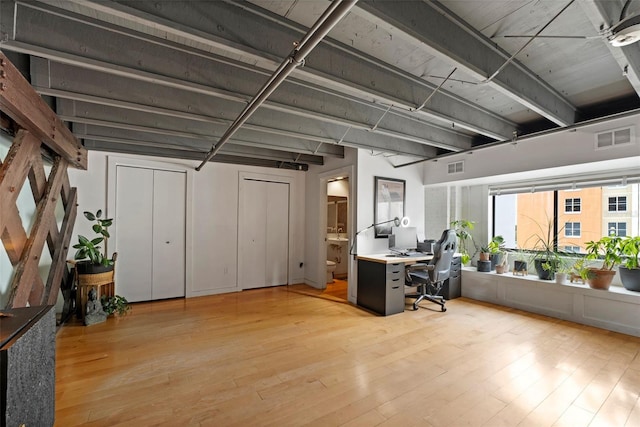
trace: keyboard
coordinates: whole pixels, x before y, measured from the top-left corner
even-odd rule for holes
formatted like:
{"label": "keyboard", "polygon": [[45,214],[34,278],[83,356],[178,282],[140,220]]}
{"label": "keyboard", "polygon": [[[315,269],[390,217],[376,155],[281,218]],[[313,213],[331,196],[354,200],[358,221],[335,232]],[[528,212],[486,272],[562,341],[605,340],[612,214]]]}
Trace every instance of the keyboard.
{"label": "keyboard", "polygon": [[407,252],[406,255],[408,257],[419,257],[427,255],[427,254],[420,252]]}

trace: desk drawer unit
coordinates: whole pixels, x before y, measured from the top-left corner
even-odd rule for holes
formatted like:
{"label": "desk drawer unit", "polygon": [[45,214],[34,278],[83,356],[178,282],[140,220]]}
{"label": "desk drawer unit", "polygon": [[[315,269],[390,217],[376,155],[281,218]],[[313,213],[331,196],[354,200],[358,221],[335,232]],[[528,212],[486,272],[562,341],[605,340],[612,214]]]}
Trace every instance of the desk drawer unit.
{"label": "desk drawer unit", "polygon": [[458,255],[452,259],[452,261],[450,273],[450,277],[444,282],[441,294],[446,300],[457,298],[461,296],[461,259]]}
{"label": "desk drawer unit", "polygon": [[358,260],[358,280],[357,303],[360,306],[368,309],[382,315],[387,315],[399,313],[404,311],[404,263],[387,264],[363,260]]}

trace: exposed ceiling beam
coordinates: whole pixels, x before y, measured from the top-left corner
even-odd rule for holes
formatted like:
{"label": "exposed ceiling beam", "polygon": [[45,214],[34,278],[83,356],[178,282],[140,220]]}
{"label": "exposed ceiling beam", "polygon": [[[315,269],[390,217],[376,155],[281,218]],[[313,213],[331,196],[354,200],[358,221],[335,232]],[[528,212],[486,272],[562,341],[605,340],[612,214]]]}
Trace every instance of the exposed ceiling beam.
{"label": "exposed ceiling beam", "polygon": [[[350,147],[366,149],[422,158],[432,158],[439,154],[435,148],[428,145],[414,143],[402,140],[394,140],[379,132],[373,133],[347,128],[346,133],[344,127],[335,126],[323,123],[318,129],[337,136],[329,139],[325,142],[319,141],[314,151],[323,144],[338,144]],[[129,111],[153,112],[168,117],[174,117],[206,121],[206,117],[182,111],[159,107],[145,105],[102,97],[67,91],[36,86],[35,90],[42,95],[90,103],[120,108]],[[283,123],[287,120],[279,120]]]}
{"label": "exposed ceiling beam", "polygon": [[[434,54],[460,67],[480,82],[485,81],[509,59],[511,55],[500,48],[488,38],[465,22],[436,0],[429,1],[373,2],[360,1],[353,13],[361,13],[374,22],[378,22],[393,32],[402,32],[401,36],[413,38],[417,42],[424,45]],[[567,99],[515,59],[510,63],[488,84],[530,109],[560,126],[575,124],[577,111]]]}
{"label": "exposed ceiling beam", "polygon": [[[219,124],[166,116],[159,120],[156,115],[145,112],[71,100],[60,97],[57,101],[57,114],[63,120],[74,123],[96,125],[134,131],[139,131],[200,140],[205,141],[210,145],[222,134],[228,125],[226,120]],[[296,133],[255,126],[247,126],[238,134],[238,138],[231,142],[241,145],[253,146],[292,152],[344,158],[344,147],[335,145],[335,141],[325,138],[322,143],[312,140],[300,139]]]}
{"label": "exposed ceiling beam", "polygon": [[[471,138],[463,134],[419,121],[407,115],[393,114],[386,114],[381,125],[372,130],[378,119],[385,114],[385,108],[380,105],[367,104],[340,94],[326,94],[326,90],[313,91],[297,86],[288,86],[280,89],[275,99],[283,102],[269,101],[264,104],[265,109],[336,123],[355,128],[388,135],[414,142],[429,145],[451,151],[458,151],[471,147]],[[131,68],[126,68],[112,63],[86,59],[80,56],[63,53],[44,48],[29,46],[19,42],[6,42],[4,48],[50,59],[55,62],[48,64],[37,58],[32,58],[32,83],[38,86],[40,82],[56,78],[66,86],[79,85],[75,81],[81,73],[94,80],[94,84],[101,85],[105,78],[96,73],[101,73],[137,81],[148,85],[161,86],[164,92],[178,93],[177,90],[188,92],[183,95],[185,105],[222,104],[226,102],[227,108],[217,110],[230,112],[237,111],[246,103],[246,96],[191,82],[184,83],[180,80]],[[131,82],[124,85],[132,88],[124,93],[123,99],[130,96],[132,90],[142,95],[144,85]],[[230,70],[225,79],[237,78],[241,71]],[[255,81],[255,76],[247,76],[244,81]],[[157,94],[160,89],[149,89],[149,93]],[[347,120],[350,116],[359,120]],[[93,90],[85,87],[81,90]],[[69,73],[74,67],[76,71]],[[114,91],[122,92],[121,88]],[[197,103],[195,99],[203,100]]]}
{"label": "exposed ceiling beam", "polygon": [[[201,160],[204,153],[196,151],[181,150],[165,147],[154,147],[152,151],[146,146],[137,141],[128,141],[112,142],[89,140],[85,140],[85,147],[90,150],[97,150],[111,152],[154,156],[192,160]],[[210,161],[210,162],[239,164],[265,167],[291,169],[303,171],[308,170],[308,164],[292,161],[286,161],[255,158],[225,154],[221,154]]]}
{"label": "exposed ceiling beam", "polygon": [[[578,2],[582,9],[599,33],[605,33],[611,27],[619,22],[623,4],[621,0],[594,0]],[[638,95],[640,95],[640,50],[637,43],[628,46],[618,47],[612,46],[604,36],[603,40],[614,58]]]}
{"label": "exposed ceiling beam", "polygon": [[[145,134],[141,133],[130,135],[119,135],[115,129],[112,128],[84,127],[79,129],[74,129],[74,133],[81,139],[88,140],[122,144],[135,145],[146,147],[146,152],[151,155],[159,155],[155,148],[200,153],[200,161],[208,150],[207,146],[202,144],[192,143],[188,145],[178,141],[173,141],[163,140],[156,134]],[[261,159],[294,162],[297,158],[299,162],[323,165],[323,157],[305,154],[287,153],[281,151],[262,148],[249,147],[232,144],[224,145],[223,154]]]}
{"label": "exposed ceiling beam", "polygon": [[[261,70],[273,70],[282,58],[288,54],[294,41],[306,31],[304,27],[276,16],[269,13],[248,3],[226,4],[222,2],[198,2],[196,7],[192,2],[164,2],[160,8],[141,2],[132,2],[130,7],[111,2],[93,2],[82,0],[73,0],[55,3],[60,7],[89,16],[99,15],[104,20],[117,20],[118,24],[139,31],[147,31],[150,37],[162,37],[154,41],[171,47],[182,42],[181,49],[198,51],[201,55],[213,51],[232,56]],[[335,41],[326,40],[316,48],[304,67],[294,71],[292,83],[302,84],[303,80],[321,87],[348,93],[361,100],[393,106],[392,113],[397,111],[407,113],[419,105],[432,94],[436,86],[420,78],[368,56]],[[438,91],[425,108],[409,114],[418,119],[435,120],[443,126],[464,129],[496,139],[510,138],[516,128],[515,124],[485,109],[445,91]],[[128,30],[92,19],[92,33],[98,33],[97,26],[107,31],[124,33]],[[210,21],[201,19],[200,8],[206,8],[208,19],[215,19],[220,25],[213,25]],[[30,6],[52,13],[56,9],[38,4]],[[252,28],[240,36],[233,28]],[[23,34],[38,34],[29,30],[25,28]],[[155,15],[141,8],[151,7]],[[74,25],[72,30],[76,32],[81,25]],[[254,11],[250,15],[242,10]],[[53,19],[50,13],[46,19]]]}
{"label": "exposed ceiling beam", "polygon": [[[74,124],[73,129],[74,134],[79,138],[94,140],[113,141],[117,142],[126,141],[140,141],[149,146],[151,151],[154,145],[201,152],[202,159],[211,146],[210,141],[181,136],[160,134],[156,132],[149,132],[145,130],[135,130],[92,124]],[[229,143],[224,146],[223,152],[227,154],[242,155],[252,157],[286,161],[292,161],[297,158],[302,162],[316,164],[323,164],[322,156],[317,155],[282,151],[254,145],[234,144]]]}
{"label": "exposed ceiling beam", "polygon": [[[36,58],[32,58],[32,83],[38,92],[45,95],[66,97],[70,99],[85,100],[105,99],[113,105],[146,105],[148,109],[167,111],[173,110],[184,113],[193,112],[202,116],[217,116],[237,110],[238,106],[225,106],[224,102],[200,94],[184,93],[172,88],[168,88],[145,82],[136,82],[117,76],[112,76],[94,72],[87,72],[80,68],[70,67]],[[311,112],[300,109],[287,108],[285,114],[277,110],[256,113],[254,121],[274,128],[278,126],[291,126],[305,129],[307,133],[311,131],[323,132],[323,136],[332,138],[336,142],[343,141],[345,145],[365,147],[392,153],[424,157],[430,157],[438,152],[422,138],[402,133],[403,128],[396,130],[380,127],[372,131],[360,121],[349,119],[354,113],[346,110],[343,117]],[[454,137],[465,138],[470,145],[471,138],[455,133]]]}

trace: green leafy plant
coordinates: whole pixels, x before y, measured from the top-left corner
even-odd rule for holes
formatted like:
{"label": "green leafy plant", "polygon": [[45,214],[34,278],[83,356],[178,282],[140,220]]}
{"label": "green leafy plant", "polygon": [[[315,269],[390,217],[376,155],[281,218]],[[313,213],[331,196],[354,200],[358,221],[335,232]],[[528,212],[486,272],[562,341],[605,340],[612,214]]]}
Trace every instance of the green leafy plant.
{"label": "green leafy plant", "polygon": [[629,236],[622,239],[619,246],[623,260],[622,264],[628,269],[636,269],[640,268],[639,264],[640,246],[640,236]]}
{"label": "green leafy plant", "polygon": [[487,253],[488,252],[492,254],[496,254],[502,252],[502,248],[504,245],[504,239],[501,235],[497,235],[492,238],[492,239],[485,248]]}
{"label": "green leafy plant", "polygon": [[587,259],[593,260],[598,259],[602,259],[603,263],[601,269],[606,270],[612,270],[614,266],[622,262],[622,238],[614,235],[610,236],[603,236],[600,240],[587,242],[586,245]]}
{"label": "green leafy plant", "polygon": [[106,314],[109,315],[116,313],[121,316],[126,315],[131,308],[126,298],[121,296],[117,295],[110,297],[104,294],[101,298],[101,303]]}
{"label": "green leafy plant", "polygon": [[82,260],[89,259],[92,264],[107,266],[113,265],[113,260],[106,257],[106,248],[103,254],[99,245],[109,237],[108,227],[112,225],[113,219],[102,219],[102,211],[98,210],[95,214],[91,212],[85,211],[84,215],[87,220],[96,222],[92,225],[92,230],[99,236],[89,240],[86,236],[78,235],[79,242],[72,247],[78,250],[73,257],[77,260]]}
{"label": "green leafy plant", "polygon": [[[451,228],[454,229],[459,241],[459,248],[458,250],[461,255],[461,263],[466,264],[469,262],[477,250],[473,241],[473,238],[470,232],[475,228],[475,222],[466,220],[455,220],[450,223]],[[474,248],[474,254],[470,254],[469,248],[472,244]]]}
{"label": "green leafy plant", "polygon": [[[553,218],[548,217],[545,223],[541,224],[535,221],[538,231],[528,238],[525,247],[532,247],[531,257],[531,261],[535,266],[540,278],[552,279],[554,274],[559,271],[562,261],[562,257],[563,253],[556,250],[558,238],[558,234],[554,232],[554,223]],[[542,271],[548,273],[543,275]],[[560,233],[563,227],[557,232]]]}

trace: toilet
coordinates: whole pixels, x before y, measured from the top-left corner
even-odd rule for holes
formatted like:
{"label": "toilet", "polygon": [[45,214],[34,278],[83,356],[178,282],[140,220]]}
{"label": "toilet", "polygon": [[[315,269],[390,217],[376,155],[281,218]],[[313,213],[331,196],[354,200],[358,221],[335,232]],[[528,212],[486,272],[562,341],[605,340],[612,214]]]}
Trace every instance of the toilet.
{"label": "toilet", "polygon": [[327,260],[326,262],[327,270],[327,284],[333,283],[333,272],[335,271],[336,267],[336,263],[332,261]]}

